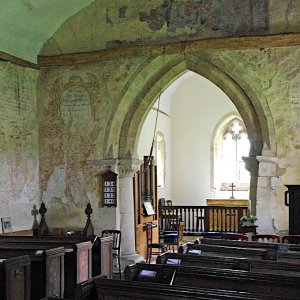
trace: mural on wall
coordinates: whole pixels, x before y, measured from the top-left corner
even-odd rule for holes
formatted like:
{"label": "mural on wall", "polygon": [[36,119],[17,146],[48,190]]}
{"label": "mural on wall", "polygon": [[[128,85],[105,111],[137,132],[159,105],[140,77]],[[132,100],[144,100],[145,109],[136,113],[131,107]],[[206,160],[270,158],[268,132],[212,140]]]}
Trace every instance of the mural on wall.
{"label": "mural on wall", "polygon": [[[100,102],[99,96],[100,92],[100,86],[98,78],[94,73],[86,73],[83,75],[70,75],[66,82],[57,77],[52,83],[48,92],[49,102],[43,110],[43,115],[50,121],[42,123],[40,127],[40,152],[41,162],[40,169],[41,177],[40,184],[42,190],[52,190],[53,201],[62,203],[64,198],[71,200],[71,202],[80,204],[82,200],[86,197],[84,194],[85,178],[82,172],[84,163],[89,156],[93,149],[95,134],[97,128],[97,114],[98,110],[97,106]],[[51,182],[51,176],[56,174],[55,182]],[[62,189],[56,193],[54,191],[59,185]],[[60,178],[61,182],[56,181]]]}
{"label": "mural on wall", "polygon": [[36,200],[38,192],[38,162],[36,113],[36,102],[35,87],[37,72],[12,65],[8,63],[1,63],[0,66],[0,150],[0,212],[7,214],[17,214],[18,210],[14,211],[13,207],[17,202],[22,203],[29,203]]}

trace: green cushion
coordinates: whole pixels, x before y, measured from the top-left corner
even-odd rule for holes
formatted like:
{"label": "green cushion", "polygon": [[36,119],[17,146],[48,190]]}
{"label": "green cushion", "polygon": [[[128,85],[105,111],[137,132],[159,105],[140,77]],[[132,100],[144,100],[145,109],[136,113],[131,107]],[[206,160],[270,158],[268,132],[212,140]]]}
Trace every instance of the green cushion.
{"label": "green cushion", "polygon": [[160,248],[167,247],[167,244],[165,243],[152,243],[151,246],[153,248]]}

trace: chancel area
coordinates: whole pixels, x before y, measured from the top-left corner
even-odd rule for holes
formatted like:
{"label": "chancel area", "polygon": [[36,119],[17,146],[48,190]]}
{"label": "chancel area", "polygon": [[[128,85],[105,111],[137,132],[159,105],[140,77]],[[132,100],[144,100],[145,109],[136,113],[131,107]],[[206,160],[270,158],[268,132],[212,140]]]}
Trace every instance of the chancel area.
{"label": "chancel area", "polygon": [[181,299],[295,299],[299,296],[300,228],[300,1],[294,0],[223,0],[152,0],[148,1],[66,0],[10,0],[0,4],[0,229],[0,299],[22,300],[59,299]]}

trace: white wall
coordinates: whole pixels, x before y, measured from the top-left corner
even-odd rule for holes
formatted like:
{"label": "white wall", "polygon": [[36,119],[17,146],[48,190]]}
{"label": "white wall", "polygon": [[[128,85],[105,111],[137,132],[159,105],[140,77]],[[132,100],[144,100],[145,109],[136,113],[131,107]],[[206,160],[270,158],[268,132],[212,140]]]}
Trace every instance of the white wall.
{"label": "white wall", "polygon": [[208,80],[201,76],[191,72],[188,72],[181,77],[181,82],[178,86],[173,96],[171,110],[172,122],[171,126],[172,146],[172,159],[173,157],[172,170],[173,177],[172,186],[172,199],[175,204],[186,205],[206,205],[206,198],[217,196],[210,189],[211,161],[211,145],[212,135],[216,126],[224,116],[231,112],[236,111],[235,107],[227,96],[221,90]]}
{"label": "white wall", "polygon": [[[170,116],[160,113],[158,117],[157,131],[164,133],[166,144],[166,183],[165,188],[159,188],[159,198],[162,197],[173,200],[173,204],[182,205],[206,205],[206,198],[213,197],[222,197],[222,194],[211,191],[210,187],[211,165],[211,142],[216,125],[226,116],[230,113],[237,111],[230,99],[216,86],[205,78],[192,72],[187,72],[178,79],[162,94],[160,104],[160,109]],[[155,121],[156,111],[151,110],[144,123],[139,140],[138,151],[139,158],[142,159],[144,155],[149,155],[152,140]],[[230,196],[227,191],[226,198]]]}

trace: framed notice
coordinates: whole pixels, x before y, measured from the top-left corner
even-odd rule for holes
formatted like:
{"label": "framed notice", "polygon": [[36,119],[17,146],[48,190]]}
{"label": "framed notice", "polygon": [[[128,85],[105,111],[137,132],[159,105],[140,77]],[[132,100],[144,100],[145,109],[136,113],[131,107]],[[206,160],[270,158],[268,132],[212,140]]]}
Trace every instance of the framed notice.
{"label": "framed notice", "polygon": [[1,219],[2,229],[3,233],[11,232],[12,230],[11,217],[2,217]]}
{"label": "framed notice", "polygon": [[117,174],[109,170],[102,175],[102,190],[103,204],[106,206],[117,206]]}
{"label": "framed notice", "polygon": [[151,202],[149,201],[145,201],[144,204],[144,206],[146,213],[147,216],[154,215],[155,215],[155,211],[154,210]]}

